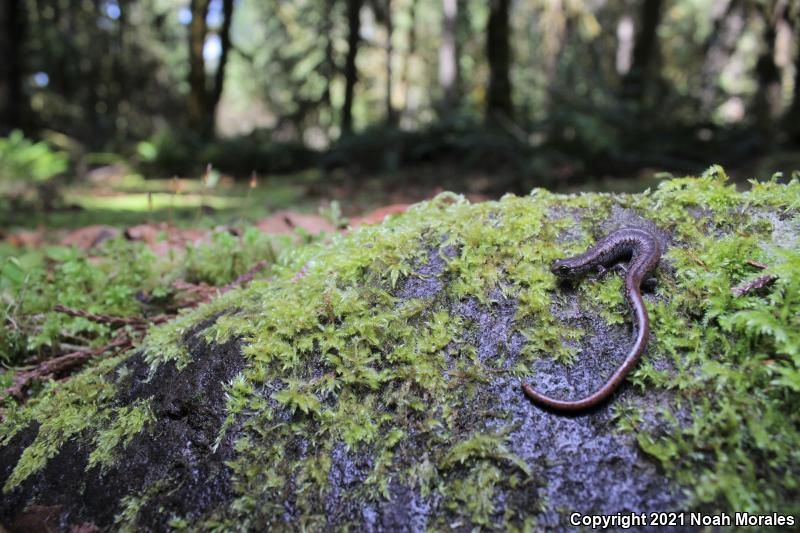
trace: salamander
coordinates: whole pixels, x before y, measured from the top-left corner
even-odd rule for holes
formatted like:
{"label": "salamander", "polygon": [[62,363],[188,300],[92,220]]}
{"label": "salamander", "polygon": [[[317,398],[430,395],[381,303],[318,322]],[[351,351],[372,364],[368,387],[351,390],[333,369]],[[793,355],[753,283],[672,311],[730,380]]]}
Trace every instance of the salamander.
{"label": "salamander", "polygon": [[[649,321],[647,311],[641,296],[640,287],[646,275],[656,267],[662,254],[661,244],[657,237],[647,230],[635,228],[625,228],[614,231],[599,241],[590,249],[579,255],[554,261],[550,269],[559,278],[576,279],[592,272],[602,275],[610,268],[620,268],[625,272],[624,285],[624,294],[634,316],[635,341],[627,356],[621,365],[597,391],[579,400],[561,400],[552,398],[536,391],[528,384],[523,384],[524,393],[531,399],[556,411],[572,412],[586,409],[597,405],[607,399],[616,389],[637,362],[644,350],[649,338]],[[623,267],[618,261],[629,259],[628,268]]]}

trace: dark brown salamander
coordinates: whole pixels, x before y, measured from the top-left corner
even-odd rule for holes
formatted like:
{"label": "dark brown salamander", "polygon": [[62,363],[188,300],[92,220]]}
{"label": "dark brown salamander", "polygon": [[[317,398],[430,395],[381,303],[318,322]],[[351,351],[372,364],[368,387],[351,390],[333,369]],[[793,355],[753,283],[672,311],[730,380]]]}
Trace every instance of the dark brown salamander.
{"label": "dark brown salamander", "polygon": [[[649,336],[649,323],[648,316],[640,291],[640,286],[646,275],[655,268],[662,254],[660,242],[651,232],[642,229],[624,228],[616,231],[603,238],[585,253],[570,258],[555,260],[550,270],[556,275],[565,278],[579,278],[593,271],[602,275],[605,271],[613,266],[621,267],[626,272],[624,284],[625,295],[634,315],[635,342],[623,363],[600,389],[583,399],[572,401],[554,399],[537,392],[529,384],[522,384],[526,395],[535,401],[558,411],[578,411],[597,405],[611,395],[635,364],[644,350]],[[630,259],[627,269],[618,264],[619,260]]]}

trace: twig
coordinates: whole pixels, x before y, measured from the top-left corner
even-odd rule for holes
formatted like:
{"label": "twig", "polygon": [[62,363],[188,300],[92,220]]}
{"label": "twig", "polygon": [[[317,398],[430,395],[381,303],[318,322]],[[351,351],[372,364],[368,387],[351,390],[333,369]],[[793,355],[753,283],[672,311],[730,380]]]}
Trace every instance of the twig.
{"label": "twig", "polygon": [[92,349],[75,351],[47,360],[30,370],[17,373],[14,377],[14,383],[5,390],[6,394],[21,400],[24,396],[24,392],[33,381],[46,377],[56,375],[80,365],[91,358],[103,354],[108,351],[120,348],[125,348],[132,345],[132,340],[127,333],[123,332],[108,344]]}
{"label": "twig", "polygon": [[220,293],[223,294],[239,286],[247,283],[253,280],[255,276],[266,268],[268,264],[266,260],[262,260],[257,263],[249,270],[237,278],[220,289]]}
{"label": "twig", "polygon": [[747,259],[746,263],[752,266],[760,269],[764,269],[768,268],[768,265],[751,259]]}
{"label": "twig", "polygon": [[53,310],[75,317],[80,317],[85,318],[94,322],[110,324],[111,325],[140,325],[146,321],[141,318],[122,317],[107,315],[99,315],[86,311],[67,307],[61,304],[56,304]]}
{"label": "twig", "polygon": [[[757,278],[749,282],[741,284],[731,289],[732,294],[737,297],[771,285],[777,280],[777,276],[773,275],[766,275]],[[769,265],[750,259],[744,261],[749,265],[762,270],[767,269]]]}
{"label": "twig", "polygon": [[771,285],[777,280],[777,276],[773,275],[765,275],[731,289],[732,294],[737,297]]}
{"label": "twig", "polygon": [[53,310],[75,317],[81,317],[96,322],[119,326],[127,325],[139,328],[154,324],[162,323],[175,317],[171,315],[158,315],[154,317],[145,318],[139,317],[121,317],[109,315],[100,315],[77,309],[67,307],[61,304],[56,304]]}

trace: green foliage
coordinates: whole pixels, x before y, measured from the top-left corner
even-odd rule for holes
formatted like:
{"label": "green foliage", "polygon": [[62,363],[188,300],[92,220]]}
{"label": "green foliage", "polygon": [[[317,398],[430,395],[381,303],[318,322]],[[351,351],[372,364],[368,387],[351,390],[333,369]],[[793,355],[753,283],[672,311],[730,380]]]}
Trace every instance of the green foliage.
{"label": "green foliage", "polygon": [[53,150],[44,142],[35,142],[24,137],[21,131],[15,130],[7,138],[0,138],[0,198],[18,198],[23,196],[37,185],[47,181],[66,171],[69,163],[68,155],[64,152]]}
{"label": "green foliage", "polygon": [[7,138],[0,138],[0,182],[39,182],[46,181],[63,172],[67,169],[68,157],[66,153],[52,150],[45,142],[35,142],[24,137],[20,130],[12,132]]}
{"label": "green foliage", "polygon": [[[415,131],[408,131],[386,126],[374,126],[356,134],[341,138],[319,158],[320,165],[327,170],[343,167],[359,173],[394,172],[406,167],[424,164],[432,160],[448,162],[463,171],[492,170],[495,181],[502,180],[502,176],[529,171],[541,156],[518,138],[501,129],[488,127],[482,122],[462,119],[434,123]],[[447,178],[439,176],[438,183]]]}
{"label": "green foliage", "polygon": [[200,173],[208,163],[226,173],[239,177],[249,176],[253,171],[262,174],[287,174],[311,168],[315,165],[317,154],[309,148],[298,142],[281,142],[274,139],[271,132],[262,130],[253,131],[249,135],[214,141],[206,141],[191,131],[178,129],[164,129],[148,140],[139,142],[135,148],[143,170],[149,173],[166,176]]}
{"label": "green foliage", "polygon": [[[108,325],[54,311],[54,305],[58,304],[100,315],[135,316],[158,313],[159,307],[168,305],[178,295],[172,283],[178,279],[221,286],[233,281],[261,260],[271,265],[288,239],[272,237],[250,227],[238,238],[225,231],[213,232],[210,242],[187,246],[187,250],[177,250],[168,257],[157,257],[145,244],[118,239],[108,240],[89,257],[77,249],[55,246],[29,251],[17,256],[0,256],[0,360],[6,364],[19,364],[26,355],[57,352],[61,343],[89,342],[98,345],[109,341],[112,330]],[[184,354],[172,336],[165,336],[158,355],[164,360],[182,360]],[[157,344],[160,333],[155,333],[151,342]],[[182,322],[179,318],[172,326],[177,330]]]}
{"label": "green foliage", "polygon": [[200,155],[200,162],[207,161],[226,172],[239,176],[247,176],[252,172],[257,172],[261,174],[285,174],[307,169],[314,166],[318,157],[317,153],[300,142],[281,142],[275,139],[275,135],[269,131],[255,130],[246,136],[216,141],[205,146]]}
{"label": "green foliage", "polygon": [[3,352],[6,363],[16,363],[25,353],[56,349],[61,339],[92,338],[99,342],[109,340],[110,327],[79,317],[74,317],[52,311],[56,303],[94,313],[127,316],[140,314],[141,310],[135,297],[138,291],[151,291],[168,283],[157,269],[157,258],[143,245],[119,240],[106,242],[102,254],[91,260],[77,249],[61,247],[48,247],[43,250],[27,252],[21,256],[2,258],[2,276],[0,280],[0,296],[5,303],[0,328],[0,339],[4,339],[6,345],[17,350]]}
{"label": "green foliage", "polygon": [[486,459],[503,460],[508,461],[517,467],[524,473],[529,476],[531,473],[530,467],[518,457],[508,450],[504,443],[502,436],[482,434],[479,433],[469,438],[454,445],[444,457],[441,464],[441,468],[447,468],[457,464],[463,464],[468,461],[479,459]]}
{"label": "green foliage", "polygon": [[623,286],[623,277],[618,275],[607,274],[604,281],[584,281],[581,285],[581,289],[588,294],[592,304],[596,307],[607,324],[619,324],[624,322],[623,314],[624,308],[624,299],[622,290]]}
{"label": "green foliage", "polygon": [[[718,508],[761,512],[782,506],[789,512],[797,512],[797,505],[786,507],[787,495],[795,492],[798,486],[786,474],[800,468],[795,451],[798,441],[796,373],[800,363],[800,283],[797,247],[784,240],[773,240],[775,235],[798,222],[796,199],[800,184],[755,184],[749,193],[739,193],[724,184],[725,176],[720,168],[712,169],[696,182],[688,179],[668,181],[654,195],[667,212],[694,205],[704,207],[700,222],[685,217],[676,227],[685,237],[668,254],[677,269],[674,285],[663,290],[672,297],[655,309],[656,354],[669,356],[675,366],[674,373],[647,371],[649,384],[683,392],[663,413],[669,429],[656,435],[638,432],[640,446],[682,481],[693,487],[694,501]],[[762,275],[777,275],[774,286],[735,297],[730,289]],[[748,265],[746,260],[763,261],[770,266],[765,272]],[[737,233],[719,238],[715,232],[734,225]],[[760,206],[744,213],[740,205]],[[786,218],[782,221],[773,216],[776,209]],[[626,415],[634,427],[636,415]]]}
{"label": "green foliage", "polygon": [[281,245],[285,244],[284,240],[268,235],[253,227],[247,227],[240,237],[224,231],[220,231],[213,233],[211,241],[188,246],[185,262],[185,280],[194,283],[204,282],[211,285],[222,286],[234,280],[260,261],[265,260],[271,263],[275,261]]}
{"label": "green foliage", "polygon": [[[2,489],[6,493],[44,466],[48,460],[56,455],[63,444],[87,430],[94,434],[116,416],[120,417],[114,424],[114,429],[98,439],[110,445],[109,435],[115,434],[121,437],[126,433],[125,428],[141,427],[137,422],[129,423],[125,417],[132,415],[137,419],[142,418],[138,412],[116,412],[110,403],[115,391],[114,387],[107,378],[121,359],[117,357],[100,362],[92,371],[80,373],[61,387],[51,382],[39,396],[30,400],[22,411],[13,410],[0,424],[0,445],[6,445],[20,431],[26,428],[31,421],[39,421],[39,428],[33,443],[25,449]],[[109,453],[112,446],[105,446]]]}
{"label": "green foliage", "polygon": [[288,383],[287,388],[275,393],[272,397],[278,402],[287,406],[294,412],[299,410],[306,414],[312,413],[316,414],[320,413],[321,403],[312,393],[300,390],[300,383],[294,380]]}

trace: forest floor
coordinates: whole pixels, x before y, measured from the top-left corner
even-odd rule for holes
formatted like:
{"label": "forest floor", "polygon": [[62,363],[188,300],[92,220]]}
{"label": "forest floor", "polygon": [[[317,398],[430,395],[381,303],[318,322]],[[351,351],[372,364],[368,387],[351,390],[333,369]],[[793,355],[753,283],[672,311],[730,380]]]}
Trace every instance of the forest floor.
{"label": "forest floor", "polygon": [[[84,227],[111,226],[121,229],[144,224],[155,224],[162,228],[179,228],[210,229],[221,226],[246,226],[256,224],[278,213],[295,213],[316,217],[335,226],[346,226],[350,217],[357,217],[386,206],[408,205],[431,198],[444,190],[465,194],[472,202],[500,198],[503,184],[484,171],[467,175],[450,165],[439,163],[387,172],[356,175],[343,170],[326,173],[315,169],[282,176],[253,177],[243,180],[212,171],[200,176],[165,179],[146,178],[122,165],[112,165],[93,170],[79,183],[68,183],[61,187],[61,207],[54,209],[12,209],[0,211],[0,259],[43,244],[59,244],[73,232]],[[636,193],[656,186],[660,180],[672,176],[657,169],[643,169],[635,176],[606,176],[590,181],[562,180],[554,192],[615,192]],[[749,178],[768,179],[775,169],[800,168],[800,153],[783,151],[748,160],[726,170],[740,188],[746,188]]]}

